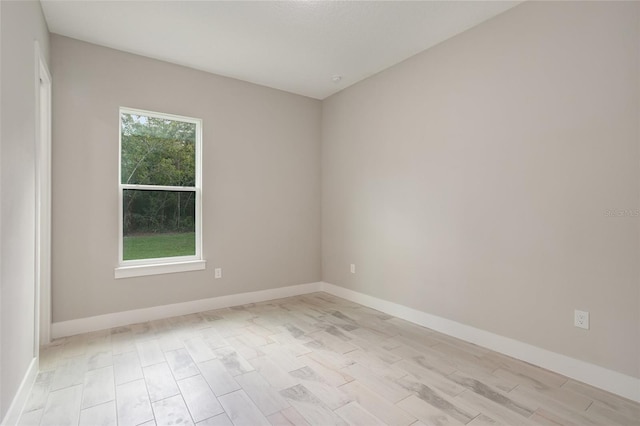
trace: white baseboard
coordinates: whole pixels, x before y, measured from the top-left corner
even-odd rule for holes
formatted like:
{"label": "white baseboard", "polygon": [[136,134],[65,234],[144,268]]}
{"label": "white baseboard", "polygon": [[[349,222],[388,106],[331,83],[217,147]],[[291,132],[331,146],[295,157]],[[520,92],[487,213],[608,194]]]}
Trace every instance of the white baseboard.
{"label": "white baseboard", "polygon": [[321,287],[323,291],[434,330],[527,362],[640,403],[640,379],[630,376],[525,343],[411,308],[331,284],[324,282]]}
{"label": "white baseboard", "polygon": [[324,282],[318,282],[225,296],[102,315],[55,323],[52,324],[52,337],[56,338],[175,316],[305,294],[320,291],[326,292],[434,330],[533,364],[632,400],[640,402],[640,379],[509,338],[392,302]]}
{"label": "white baseboard", "polygon": [[2,426],[10,426],[17,425],[23,409],[25,406],[34,384],[38,373],[38,358],[33,358],[27,370],[12,402],[5,416],[0,424]]}
{"label": "white baseboard", "polygon": [[265,301],[321,291],[322,283],[317,282],[244,293],[222,296],[173,304],[113,313],[90,317],[53,323],[51,327],[52,338],[64,337],[94,331],[143,322],[176,316],[183,315],[234,306]]}

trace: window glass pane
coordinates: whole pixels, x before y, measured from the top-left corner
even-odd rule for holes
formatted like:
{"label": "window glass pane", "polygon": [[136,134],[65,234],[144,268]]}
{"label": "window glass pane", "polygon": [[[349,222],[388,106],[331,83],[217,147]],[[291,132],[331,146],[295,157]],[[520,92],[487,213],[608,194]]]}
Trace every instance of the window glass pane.
{"label": "window glass pane", "polygon": [[121,141],[122,145],[121,154],[121,184],[141,184],[175,186],[195,186],[195,154],[196,124],[179,121],[126,113],[121,113]]}
{"label": "window glass pane", "polygon": [[135,190],[125,189],[123,195],[123,260],[148,259],[178,256],[190,256],[195,255],[195,203],[196,193],[192,191],[165,191]]}

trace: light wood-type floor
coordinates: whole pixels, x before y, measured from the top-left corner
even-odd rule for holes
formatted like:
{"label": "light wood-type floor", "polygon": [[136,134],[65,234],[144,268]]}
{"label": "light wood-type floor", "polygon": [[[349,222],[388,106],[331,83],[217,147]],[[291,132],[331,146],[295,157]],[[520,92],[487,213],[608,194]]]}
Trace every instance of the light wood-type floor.
{"label": "light wood-type floor", "polygon": [[43,350],[38,378],[21,419],[21,425],[168,425],[179,424],[218,425],[448,425],[640,425],[640,405],[562,376],[324,293],[313,294],[137,324],[57,340]]}

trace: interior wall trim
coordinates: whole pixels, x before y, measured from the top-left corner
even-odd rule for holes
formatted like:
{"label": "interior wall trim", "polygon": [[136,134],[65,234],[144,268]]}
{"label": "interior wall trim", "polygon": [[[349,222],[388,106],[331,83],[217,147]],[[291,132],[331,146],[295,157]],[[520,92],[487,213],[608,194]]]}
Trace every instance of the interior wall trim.
{"label": "interior wall trim", "polygon": [[252,292],[241,293],[172,304],[113,313],[53,323],[52,328],[52,338],[58,338],[132,324],[211,310],[288,297],[320,291],[322,283],[315,282]]}
{"label": "interior wall trim", "polygon": [[38,373],[39,358],[33,357],[19,387],[4,417],[0,423],[1,426],[10,426],[17,425],[21,415],[30,395]]}
{"label": "interior wall trim", "polygon": [[493,333],[392,302],[325,282],[315,282],[252,292],[229,295],[173,304],[114,313],[54,323],[52,325],[52,337],[56,338],[175,316],[234,306],[271,300],[322,291],[363,305],[448,335],[495,351],[555,372],[640,403],[640,379],[593,364]]}
{"label": "interior wall trim", "polygon": [[392,302],[325,282],[322,285],[322,291],[346,299],[445,334],[492,350],[549,370],[640,403],[640,379],[593,364],[493,333]]}

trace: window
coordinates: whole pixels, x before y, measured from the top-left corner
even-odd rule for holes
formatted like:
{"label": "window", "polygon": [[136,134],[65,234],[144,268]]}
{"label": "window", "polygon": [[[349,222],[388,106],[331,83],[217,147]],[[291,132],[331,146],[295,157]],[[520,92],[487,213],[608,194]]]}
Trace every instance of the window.
{"label": "window", "polygon": [[198,119],[124,108],[120,108],[120,121],[119,199],[120,203],[119,240],[119,266],[115,272],[116,278],[203,269],[205,265],[201,253],[201,148],[202,122]]}

